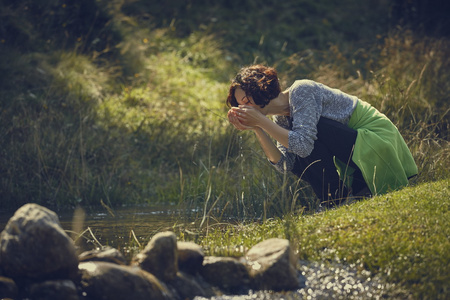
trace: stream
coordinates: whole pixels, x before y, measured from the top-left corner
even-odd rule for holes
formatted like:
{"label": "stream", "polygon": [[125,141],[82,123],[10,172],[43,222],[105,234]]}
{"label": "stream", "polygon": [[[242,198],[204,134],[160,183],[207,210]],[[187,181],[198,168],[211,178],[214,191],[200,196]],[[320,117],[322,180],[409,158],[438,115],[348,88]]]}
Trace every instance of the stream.
{"label": "stream", "polygon": [[[152,236],[158,232],[171,230],[176,222],[179,211],[176,207],[169,205],[159,205],[157,206],[143,206],[123,207],[112,210],[105,208],[88,209],[83,210],[84,216],[81,220],[77,221],[75,210],[55,211],[59,218],[62,227],[77,243],[84,250],[89,250],[107,245],[119,249],[127,258],[131,258],[133,251],[137,251],[139,243],[144,247],[149,241]],[[13,212],[0,212],[0,231],[3,230],[10,217],[15,213]]]}
{"label": "stream", "polygon": [[[75,220],[74,211],[67,211],[57,212],[62,227],[75,239],[79,239],[78,244],[82,249],[87,250],[107,245],[117,248],[129,259],[139,251],[139,244],[145,246],[153,235],[162,231],[172,230],[179,221],[183,212],[174,206],[166,205],[158,206],[143,206],[125,207],[112,211],[105,208],[96,210],[86,211],[83,222],[78,222],[80,235],[73,232]],[[385,298],[402,299],[408,298],[408,291],[403,291],[393,284],[387,282],[379,275],[373,276],[370,272],[363,270],[358,272],[358,266],[339,261],[327,262],[314,262],[300,261],[298,267],[306,287],[295,291],[277,293],[269,291],[251,291],[246,295],[233,295],[213,297],[209,300],[239,300],[262,299],[278,300],[285,299],[381,299]],[[3,230],[7,222],[14,212],[0,212],[0,230]],[[196,297],[195,300],[206,300],[206,298]]]}

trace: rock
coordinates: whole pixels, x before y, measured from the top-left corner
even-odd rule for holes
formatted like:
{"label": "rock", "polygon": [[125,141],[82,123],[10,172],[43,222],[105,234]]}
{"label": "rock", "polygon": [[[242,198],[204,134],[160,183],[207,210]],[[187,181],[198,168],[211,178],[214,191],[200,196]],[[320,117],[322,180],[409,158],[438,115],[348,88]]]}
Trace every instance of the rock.
{"label": "rock", "polygon": [[73,281],[69,280],[52,280],[38,283],[31,285],[30,290],[30,298],[34,300],[46,300],[50,299],[55,300],[79,300],[78,296],[77,289]]}
{"label": "rock", "polygon": [[18,295],[18,289],[15,283],[12,279],[6,277],[0,276],[0,299],[1,299],[7,298],[16,299]]}
{"label": "rock", "polygon": [[205,256],[201,273],[207,282],[220,288],[228,292],[237,293],[247,293],[249,282],[249,274],[245,265],[237,259],[229,257],[219,257]]}
{"label": "rock", "polygon": [[16,211],[14,215],[9,221],[0,236],[0,264],[3,269],[4,275],[13,279],[23,278],[44,280],[56,278],[65,279],[75,278],[77,271],[78,260],[74,243],[61,227],[57,215],[53,212],[44,207],[34,204],[27,204]]}
{"label": "rock", "polygon": [[211,292],[211,289],[204,289],[199,283],[196,278],[186,273],[182,272],[178,272],[177,277],[168,284],[171,288],[173,290],[173,294],[177,295],[179,299],[193,299],[198,296],[199,297],[205,297],[209,298],[215,295],[215,294]]}
{"label": "rock", "polygon": [[155,235],[147,245],[143,251],[136,255],[132,263],[151,273],[163,281],[169,281],[175,279],[178,271],[177,254],[177,240],[175,234],[172,232],[162,232]]}
{"label": "rock", "polygon": [[101,249],[97,249],[84,252],[80,254],[78,258],[80,262],[93,261],[101,261],[115,263],[121,265],[126,265],[127,263],[125,256],[118,250],[109,246],[106,246]]}
{"label": "rock", "polygon": [[204,258],[204,254],[201,246],[191,242],[177,242],[178,254],[178,266],[179,270],[181,270],[185,272],[193,275],[197,273],[201,269],[203,262]]}
{"label": "rock", "polygon": [[79,267],[81,274],[81,285],[85,299],[90,300],[121,300],[126,299],[141,300],[153,299],[151,300],[169,299],[173,298],[165,286],[153,275],[137,267],[127,266],[123,266],[107,262],[95,262],[93,261],[80,263]]}
{"label": "rock", "polygon": [[262,289],[279,290],[288,290],[301,288],[300,287],[299,275],[296,268],[297,260],[290,247],[288,240],[275,238],[273,239],[269,239],[256,245],[249,250],[246,256],[249,273],[256,288]]}

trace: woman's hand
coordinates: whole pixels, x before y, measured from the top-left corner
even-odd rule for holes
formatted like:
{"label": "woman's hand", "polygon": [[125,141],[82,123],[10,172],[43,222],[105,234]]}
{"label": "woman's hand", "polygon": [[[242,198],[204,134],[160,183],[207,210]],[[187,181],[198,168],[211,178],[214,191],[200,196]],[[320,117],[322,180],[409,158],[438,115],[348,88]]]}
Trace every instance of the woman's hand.
{"label": "woman's hand", "polygon": [[238,114],[233,108],[229,110],[227,116],[229,121],[236,129],[241,130],[249,130],[253,129],[253,127],[244,125],[239,119]]}
{"label": "woman's hand", "polygon": [[289,130],[281,127],[268,118],[260,111],[254,106],[246,105],[239,105],[239,107],[232,107],[229,112],[233,117],[233,124],[236,128],[241,130],[250,129],[254,130],[256,134],[259,128],[260,129],[271,136],[274,139],[287,148],[289,148]]}
{"label": "woman's hand", "polygon": [[234,107],[230,110],[233,110],[237,116],[237,117],[241,124],[243,124],[250,127],[259,127],[261,123],[261,120],[266,117],[258,110],[258,109],[253,106],[245,105],[239,105],[239,107]]}

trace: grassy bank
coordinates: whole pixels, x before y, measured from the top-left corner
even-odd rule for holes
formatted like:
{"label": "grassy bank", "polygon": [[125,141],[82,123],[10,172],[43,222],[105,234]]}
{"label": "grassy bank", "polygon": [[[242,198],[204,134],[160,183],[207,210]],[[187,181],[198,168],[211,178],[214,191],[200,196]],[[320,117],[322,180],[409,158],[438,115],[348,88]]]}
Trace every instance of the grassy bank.
{"label": "grassy bank", "polygon": [[449,215],[450,179],[430,183],[425,183],[383,196],[368,199],[346,206],[312,215],[293,215],[278,219],[272,219],[260,224],[253,223],[247,225],[210,227],[208,235],[201,240],[202,245],[212,254],[221,255],[242,255],[241,249],[247,249],[265,239],[275,237],[290,239],[293,249],[297,252],[300,259],[324,262],[339,262],[352,265],[360,271],[367,270],[374,274],[382,274],[389,282],[397,284],[397,288],[406,290],[415,299],[447,299],[450,293],[448,288],[450,260],[449,247],[450,223]]}

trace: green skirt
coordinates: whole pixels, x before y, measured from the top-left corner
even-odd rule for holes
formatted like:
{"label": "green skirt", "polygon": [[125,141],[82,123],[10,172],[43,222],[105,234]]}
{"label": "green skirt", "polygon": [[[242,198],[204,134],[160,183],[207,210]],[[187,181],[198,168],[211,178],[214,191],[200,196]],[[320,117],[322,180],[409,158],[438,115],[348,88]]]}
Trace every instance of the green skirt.
{"label": "green skirt", "polygon": [[[404,187],[408,184],[408,179],[418,174],[418,170],[411,153],[396,126],[383,114],[366,102],[359,100],[355,109],[349,121],[348,126],[358,131],[352,159],[355,164],[359,167],[367,184],[373,195],[381,194]],[[353,170],[341,162],[336,160],[336,165],[339,173],[342,179],[347,181],[347,185],[351,186],[351,177]]]}

